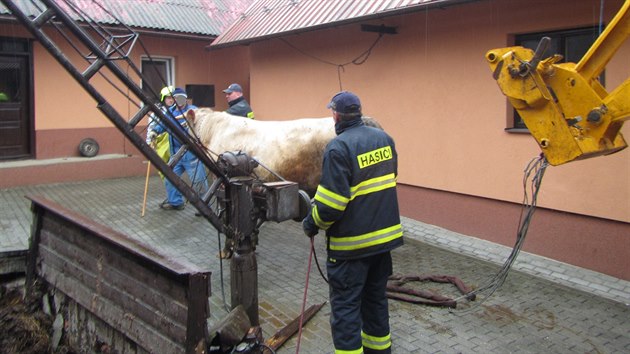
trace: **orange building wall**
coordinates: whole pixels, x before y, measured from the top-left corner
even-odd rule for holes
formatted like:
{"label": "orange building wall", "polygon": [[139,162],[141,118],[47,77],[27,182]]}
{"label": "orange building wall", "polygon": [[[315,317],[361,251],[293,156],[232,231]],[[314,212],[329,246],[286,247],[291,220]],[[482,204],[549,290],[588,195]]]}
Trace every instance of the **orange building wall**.
{"label": "orange building wall", "polygon": [[215,101],[216,105],[213,110],[223,111],[227,109],[228,105],[222,90],[226,88],[232,83],[237,83],[242,86],[244,95],[249,102],[250,98],[250,87],[249,64],[250,60],[248,48],[239,46],[225,49],[220,51],[209,51],[209,63],[211,74],[216,84],[215,93]]}
{"label": "orange building wall", "polygon": [[[136,150],[101,112],[96,107],[96,102],[88,94],[42,46],[37,43],[34,46],[34,89],[36,142],[36,155],[38,159],[69,156],[79,156],[76,147],[83,137],[92,137],[99,141],[102,153],[138,154]],[[140,40],[152,56],[173,57],[175,65],[175,85],[183,87],[188,84],[215,84],[215,109],[224,110],[227,105],[221,90],[233,81],[242,82],[245,88],[249,88],[246,64],[247,58],[241,49],[236,48],[226,53],[213,53],[206,50],[207,42],[165,38],[141,35]],[[97,74],[90,81],[123,118],[129,120],[139,108]],[[81,71],[88,67],[86,62],[72,49],[57,37],[53,37],[63,52]],[[140,56],[146,53],[137,45],[131,56],[137,66],[140,67]],[[105,69],[107,77],[117,83],[124,93],[128,93],[127,88],[118,81],[112,73]],[[140,85],[140,79],[123,62],[119,62],[122,69],[127,72]],[[147,123],[145,119],[138,126],[138,131],[143,132]],[[133,101],[139,103],[139,98],[129,93]]]}
{"label": "orange building wall", "polygon": [[[510,34],[597,25],[599,0],[573,1],[569,8],[563,2],[513,1],[485,1],[370,22],[397,27],[398,35],[384,35],[363,65],[344,65],[339,83],[337,67],[326,63],[346,64],[371,46],[378,35],[361,31],[358,24],[284,37],[251,44],[252,103],[259,119],[282,119],[331,115],[325,106],[332,95],[341,88],[356,92],[363,101],[364,113],[378,119],[396,140],[400,158],[400,183],[511,202],[521,202],[523,170],[530,159],[540,154],[539,148],[530,135],[505,133],[507,104],[492,76],[483,54],[493,48],[507,46]],[[538,204],[543,207],[626,222],[630,222],[630,152],[626,150],[615,155],[548,168]],[[628,41],[607,68],[606,78],[609,91],[630,75],[630,41]],[[606,21],[619,8],[621,1],[608,1],[606,5]],[[627,123],[622,132],[630,138],[630,127]]]}
{"label": "orange building wall", "polygon": [[[146,174],[146,164],[137,150],[97,107],[97,103],[47,51],[37,41],[33,41],[32,61],[34,141],[33,159],[39,160],[79,156],[78,146],[83,138],[94,138],[100,145],[99,155],[108,154],[126,155],[134,158],[115,161],[86,161],[81,165],[62,164],[54,167],[54,172],[37,167],[19,168],[4,168],[0,173],[0,188],[22,185],[141,175]],[[141,55],[145,55],[144,46],[152,57],[172,57],[175,64],[175,85],[184,87],[188,84],[206,84],[215,85],[215,110],[226,110],[227,103],[221,90],[233,82],[238,82],[243,86],[246,96],[249,92],[248,51],[242,48],[232,48],[217,53],[205,50],[210,41],[177,39],[161,36],[141,34],[138,42],[129,55],[139,69]],[[119,92],[98,74],[89,81],[126,121],[133,117],[139,108],[125,97],[127,93],[137,105],[141,101],[126,89],[108,69],[101,69],[106,76],[117,84],[123,93]],[[87,62],[53,30],[45,31],[68,59],[82,71],[88,67]],[[0,36],[33,38],[21,25],[0,24]],[[130,75],[139,86],[140,78],[122,61],[117,61],[122,70]],[[144,136],[147,122],[146,118],[135,127],[137,132]],[[90,52],[75,42],[83,54]]]}
{"label": "orange building wall", "polygon": [[[469,235],[508,245],[513,243],[522,195],[522,171],[529,160],[540,153],[535,141],[528,134],[510,134],[505,132],[508,107],[485,62],[484,55],[489,49],[506,46],[512,34],[595,25],[599,18],[600,0],[574,0],[570,4],[540,0],[503,0],[478,2],[366,22],[397,27],[398,35],[384,35],[362,65],[349,64],[375,42],[377,34],[361,32],[359,24],[334,27],[310,33],[283,37],[287,42],[277,39],[213,51],[205,51],[206,42],[177,40],[164,37],[140,36],[152,55],[175,57],[177,84],[215,84],[215,110],[228,108],[221,90],[234,81],[242,85],[258,119],[263,120],[330,116],[325,107],[332,95],[341,89],[353,90],[362,98],[365,114],[377,118],[396,140],[400,159],[399,193],[403,215]],[[549,168],[544,179],[537,212],[525,247],[527,251],[630,280],[630,167],[630,152],[626,150],[617,154]],[[36,159],[79,155],[76,146],[83,137],[95,137],[101,144],[101,153],[124,153],[137,157],[137,152],[95,107],[95,103],[39,45],[34,44]],[[606,80],[609,92],[630,75],[630,44],[629,40],[607,67]],[[138,159],[107,167],[107,175],[102,169],[82,168],[80,179],[108,178],[114,172],[120,176],[146,173],[146,165]],[[134,114],[136,108],[115,91],[108,89],[103,93],[125,119]],[[0,25],[0,35],[28,36],[17,26]],[[78,171],[63,171],[55,172],[55,181],[76,180]],[[606,22],[620,6],[622,0],[608,0],[606,4]],[[45,183],[52,173],[29,171],[29,175],[41,175],[43,179],[26,183]],[[622,132],[630,140],[630,127],[627,123]],[[140,52],[135,51],[131,54],[138,64]],[[94,81],[101,87],[102,79],[95,77]],[[25,180],[16,174],[16,184]],[[7,180],[5,173],[0,178],[4,184]],[[347,64],[341,68],[330,63]]]}
{"label": "orange building wall", "polygon": [[[509,40],[514,34],[597,25],[599,17],[600,0],[575,0],[570,3],[560,1],[502,0],[478,2],[366,22],[396,27],[399,34],[382,37],[363,64],[331,65],[349,63],[372,45],[378,36],[374,33],[361,32],[359,23],[341,26],[251,44],[251,102],[259,119],[265,120],[331,116],[325,107],[333,94],[342,89],[353,91],[361,97],[365,114],[376,118],[395,139],[399,156],[399,192],[402,215],[468,235],[509,246],[514,245],[523,195],[523,171],[530,160],[541,153],[531,135],[505,132],[509,106],[494,80],[485,59],[485,53],[491,49],[511,45]],[[523,250],[630,281],[630,148],[616,154],[547,168],[539,196],[537,209]],[[627,41],[606,68],[607,89],[611,91],[630,75],[630,41]],[[606,1],[605,21],[609,21],[623,1]],[[630,140],[630,124],[626,124],[621,132]]]}
{"label": "orange building wall", "polygon": [[[111,125],[95,107],[95,102],[83,89],[40,45],[36,44],[34,48],[35,105],[37,130],[72,128],[82,128],[103,127]],[[175,85],[183,87],[188,84],[215,84],[215,101],[218,109],[227,106],[221,90],[233,81],[242,82],[244,87],[248,87],[247,58],[239,48],[232,49],[228,52],[215,53],[205,50],[206,41],[191,41],[141,36],[140,39],[151,55],[159,57],[173,57],[175,64]],[[90,83],[99,89],[102,95],[126,118],[132,117],[137,108],[132,104],[130,105],[125,97],[107,84],[105,80],[96,74]],[[80,69],[88,68],[84,60],[70,48],[59,41],[63,53],[74,63],[80,65]],[[140,66],[140,55],[145,54],[144,51],[134,50],[131,56],[138,67]],[[120,67],[125,70],[140,84],[140,79],[123,63]],[[113,74],[109,73],[107,78],[114,78]],[[127,87],[122,86],[124,93]],[[137,102],[137,97],[131,96]]]}

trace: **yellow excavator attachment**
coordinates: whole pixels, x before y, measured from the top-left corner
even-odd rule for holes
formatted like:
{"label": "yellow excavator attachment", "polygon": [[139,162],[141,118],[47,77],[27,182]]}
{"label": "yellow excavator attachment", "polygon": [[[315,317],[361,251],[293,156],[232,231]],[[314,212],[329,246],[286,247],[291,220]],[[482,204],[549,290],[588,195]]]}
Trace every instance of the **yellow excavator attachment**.
{"label": "yellow excavator attachment", "polygon": [[556,55],[542,59],[550,38],[543,38],[535,51],[521,47],[511,47],[494,49],[487,52],[486,59],[501,90],[520,115],[550,164],[558,165],[576,160],[614,153],[626,148],[627,144],[620,132],[624,122],[630,118],[630,77],[610,94],[599,82],[598,77],[619,48],[630,35],[630,0],[627,0],[609,25],[578,63],[558,63],[563,57]]}

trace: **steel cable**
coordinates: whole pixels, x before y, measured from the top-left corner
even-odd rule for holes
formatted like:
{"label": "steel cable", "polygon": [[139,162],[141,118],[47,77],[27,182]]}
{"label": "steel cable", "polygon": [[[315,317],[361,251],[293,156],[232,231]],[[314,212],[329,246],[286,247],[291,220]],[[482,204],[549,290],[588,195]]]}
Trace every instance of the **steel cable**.
{"label": "steel cable", "polygon": [[373,49],[381,39],[383,37],[383,33],[379,33],[378,37],[376,39],[370,46],[370,47],[353,59],[341,64],[338,64],[315,56],[297,47],[284,38],[278,38],[283,42],[293,49],[302,54],[308,57],[325,64],[337,67],[337,74],[339,83],[340,91],[343,90],[342,82],[341,77],[341,73],[345,71],[345,66],[352,64],[357,65],[361,65],[365,63],[371,54]]}
{"label": "steel cable", "polygon": [[305,308],[307,300],[307,296],[309,284],[309,277],[311,269],[314,250],[314,241],[313,237],[310,237],[310,251],[307,270],[306,277],[305,287],[304,292],[302,305],[299,323],[299,328],[296,349],[296,354],[299,353],[302,334],[303,325]]}
{"label": "steel cable", "polygon": [[[455,299],[456,302],[465,299],[470,301],[480,294],[486,295],[480,301],[476,301],[475,305],[465,310],[450,311],[454,313],[462,313],[469,312],[480,306],[497,290],[502,286],[506,279],[510,270],[514,263],[524,243],[532,218],[537,206],[537,201],[538,195],[544,174],[549,164],[543,154],[542,154],[530,161],[524,171],[523,184],[524,195],[515,245],[499,271],[495,276],[483,285],[474,290]],[[531,193],[531,203],[530,200],[529,193]]]}

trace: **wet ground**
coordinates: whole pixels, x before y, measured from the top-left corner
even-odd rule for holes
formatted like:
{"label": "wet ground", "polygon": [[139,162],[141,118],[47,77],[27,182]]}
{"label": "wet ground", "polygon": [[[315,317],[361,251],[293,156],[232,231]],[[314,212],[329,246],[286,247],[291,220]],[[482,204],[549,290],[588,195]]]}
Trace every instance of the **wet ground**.
{"label": "wet ground", "polygon": [[[630,353],[630,309],[626,303],[615,301],[513,269],[503,286],[485,301],[461,302],[457,309],[453,310],[390,300],[393,353]],[[184,211],[164,211],[157,207],[164,197],[164,190],[159,178],[151,178],[146,215],[140,216],[145,178],[119,179],[18,188],[0,191],[3,203],[0,207],[2,248],[7,250],[25,248],[30,230],[29,201],[22,197],[27,194],[41,195],[150,245],[169,255],[212,269],[211,323],[226,315],[222,293],[229,302],[229,264],[225,262],[221,265],[217,256],[219,249],[217,234],[207,221],[194,215],[194,208],[188,206]],[[262,226],[257,250],[260,320],[265,339],[297,317],[302,306],[309,252],[309,241],[302,233],[300,224],[290,221],[281,224],[267,223]],[[435,238],[450,237],[450,231],[425,225],[410,219],[404,219],[406,245],[393,252],[394,272],[398,274],[425,275],[430,274],[455,276],[473,288],[481,286],[500,269],[498,264],[430,245],[421,241],[428,235]],[[300,353],[333,353],[328,322],[330,307],[326,304],[304,328]],[[308,306],[327,302],[328,287],[312,264],[308,292]],[[460,295],[451,284],[419,283],[412,286],[453,297]],[[324,261],[325,247],[323,237],[317,236],[316,252],[321,265]],[[278,353],[295,353],[297,338],[292,338],[280,349]]]}

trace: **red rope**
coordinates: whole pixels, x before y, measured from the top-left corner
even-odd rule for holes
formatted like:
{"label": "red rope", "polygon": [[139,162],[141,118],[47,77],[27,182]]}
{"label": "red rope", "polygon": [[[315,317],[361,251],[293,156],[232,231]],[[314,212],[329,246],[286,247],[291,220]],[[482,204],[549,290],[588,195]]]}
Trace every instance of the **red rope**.
{"label": "red rope", "polygon": [[300,345],[301,339],[305,308],[306,304],[308,288],[309,284],[309,276],[310,274],[314,248],[314,237],[310,237],[311,244],[306,277],[306,283],[304,293],[302,306],[299,325],[299,330],[296,350],[296,354],[298,354],[300,349]]}

